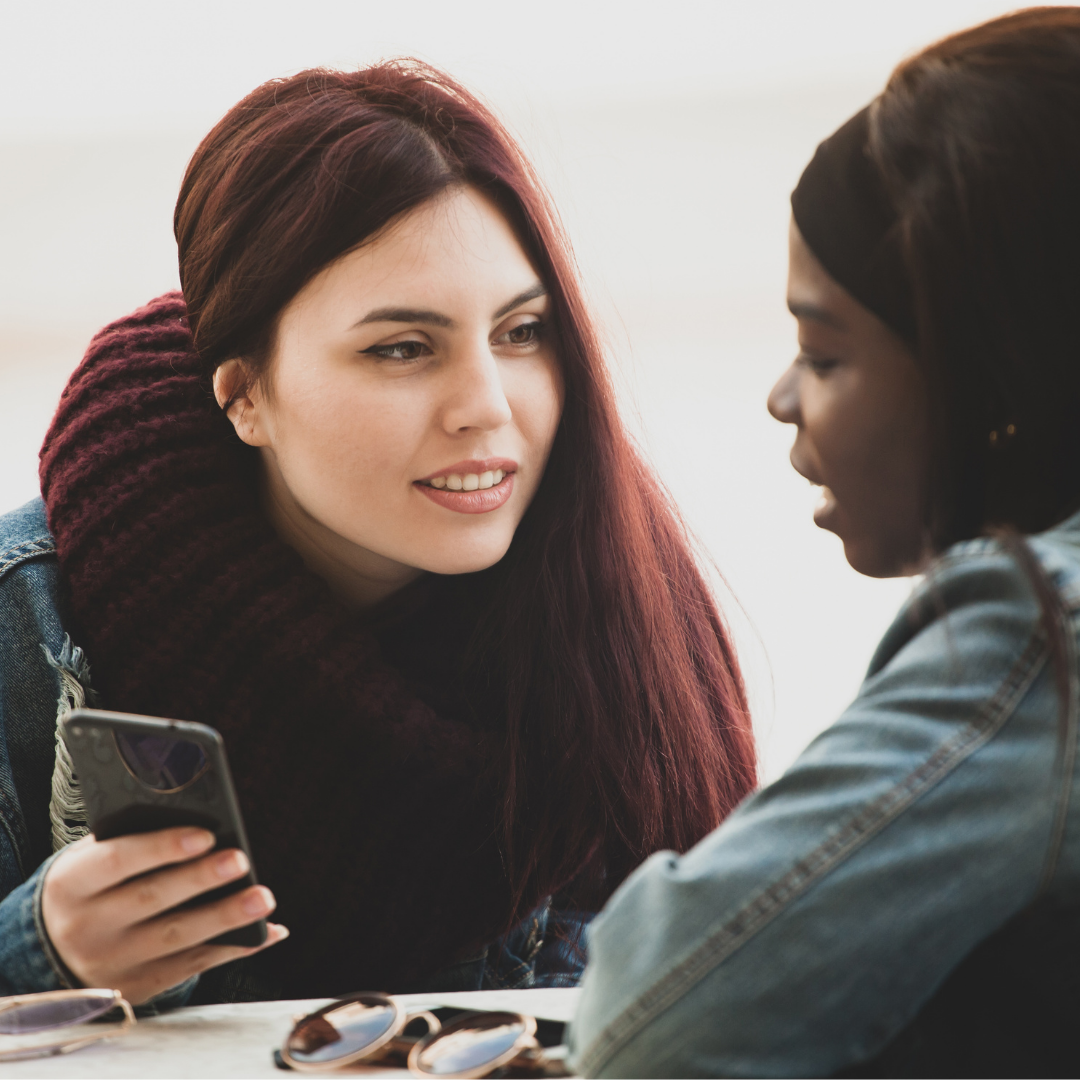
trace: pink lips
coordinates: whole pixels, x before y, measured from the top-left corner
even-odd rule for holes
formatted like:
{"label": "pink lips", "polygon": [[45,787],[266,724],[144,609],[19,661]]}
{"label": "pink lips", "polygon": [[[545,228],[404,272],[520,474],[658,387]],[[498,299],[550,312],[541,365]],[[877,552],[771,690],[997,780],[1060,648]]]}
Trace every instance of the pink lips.
{"label": "pink lips", "polygon": [[[508,459],[472,459],[459,462],[432,473],[421,480],[412,485],[437,505],[460,513],[473,514],[488,513],[504,505],[512,493],[517,462]],[[506,474],[499,483],[488,489],[469,491],[453,491],[445,488],[435,489],[425,482],[439,476],[479,474],[502,469]]]}
{"label": "pink lips", "polygon": [[514,473],[508,473],[499,484],[487,489],[468,492],[434,488],[420,483],[414,484],[422,493],[438,505],[461,513],[474,514],[486,513],[499,508],[509,499],[513,489]]}

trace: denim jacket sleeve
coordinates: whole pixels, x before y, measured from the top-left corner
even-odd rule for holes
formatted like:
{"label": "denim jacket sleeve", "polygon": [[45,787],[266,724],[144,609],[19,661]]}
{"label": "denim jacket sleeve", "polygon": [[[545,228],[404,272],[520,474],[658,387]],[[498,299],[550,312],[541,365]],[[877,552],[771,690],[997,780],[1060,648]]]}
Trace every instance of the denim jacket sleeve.
{"label": "denim jacket sleeve", "polygon": [[[46,873],[59,853],[45,861],[30,877],[0,902],[0,996],[76,988],[82,985],[68,969],[52,946],[44,925],[41,909],[41,894]],[[148,1015],[185,1005],[199,980],[195,977],[165,991],[138,1007],[138,1015]]]}
{"label": "denim jacket sleeve", "polygon": [[[56,669],[45,654],[62,657],[66,638],[58,606],[56,556],[40,499],[19,509],[0,517],[0,995],[37,992],[79,985],[52,948],[41,916],[41,892],[46,872],[52,863],[49,811],[57,705],[60,689]],[[196,983],[192,980],[159,996],[139,1010],[143,1014],[185,1003]]]}
{"label": "denim jacket sleeve", "polygon": [[969,952],[1044,891],[1076,889],[1080,858],[1078,827],[1069,803],[1075,742],[1077,565],[1076,535],[1070,544],[1037,544],[1040,556],[1070,606],[1071,734],[1059,744],[1060,700],[1034,594],[1020,566],[988,541],[954,547],[905,606],[883,641],[855,703],[776,782],[745,801],[727,821],[684,856],[657,853],[632,875],[593,924],[581,1003],[570,1033],[572,1060],[584,1076],[826,1076],[873,1056],[900,1031]]}
{"label": "denim jacket sleeve", "polygon": [[55,855],[39,867],[26,881],[8,894],[0,904],[0,994],[7,995],[71,988],[77,985],[48,942],[41,920],[41,891],[45,874]]}

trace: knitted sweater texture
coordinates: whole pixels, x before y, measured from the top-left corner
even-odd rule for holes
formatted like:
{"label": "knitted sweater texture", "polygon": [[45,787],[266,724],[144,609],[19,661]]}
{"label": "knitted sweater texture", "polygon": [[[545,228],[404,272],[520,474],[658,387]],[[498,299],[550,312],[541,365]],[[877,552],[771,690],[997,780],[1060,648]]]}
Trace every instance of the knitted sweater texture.
{"label": "knitted sweater texture", "polygon": [[[109,708],[209,723],[225,738],[260,878],[279,898],[275,919],[289,926],[292,938],[256,958],[283,996],[314,996],[365,988],[402,989],[490,940],[506,928],[514,913],[495,838],[500,738],[497,716],[470,722],[464,709],[439,711],[439,697],[386,657],[372,620],[346,610],[275,534],[258,506],[257,454],[240,441],[219,409],[194,351],[180,294],[168,294],[101,331],[69,382],[41,453],[42,489],[57,546],[71,632],[90,658],[95,686]],[[462,630],[436,592],[418,599],[393,629],[399,654],[407,656],[413,638],[445,668]]]}

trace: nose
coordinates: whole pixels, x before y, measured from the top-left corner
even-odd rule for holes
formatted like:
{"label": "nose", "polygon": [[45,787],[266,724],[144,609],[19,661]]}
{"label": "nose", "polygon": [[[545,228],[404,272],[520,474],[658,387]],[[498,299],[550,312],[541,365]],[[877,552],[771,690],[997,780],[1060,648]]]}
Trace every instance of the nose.
{"label": "nose", "polygon": [[793,362],[779,378],[768,395],[767,408],[771,415],[780,422],[798,424],[802,421],[799,406],[799,372]]}
{"label": "nose", "polygon": [[504,388],[499,365],[486,340],[470,347],[457,357],[448,372],[448,386],[443,415],[443,423],[447,433],[456,434],[472,429],[487,431],[497,430],[511,421],[512,413]]}

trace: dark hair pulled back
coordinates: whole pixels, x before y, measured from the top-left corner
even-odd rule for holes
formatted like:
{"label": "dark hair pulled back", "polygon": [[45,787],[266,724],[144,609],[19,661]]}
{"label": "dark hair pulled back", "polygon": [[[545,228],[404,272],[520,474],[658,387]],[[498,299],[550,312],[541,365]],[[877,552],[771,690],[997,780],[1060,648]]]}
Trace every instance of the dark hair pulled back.
{"label": "dark hair pulled back", "polygon": [[1080,505],[1080,335],[1076,319],[1080,285],[1080,7],[1044,7],[1020,11],[945,38],[898,66],[870,113],[870,146],[899,214],[898,233],[913,285],[919,354],[929,385],[935,437],[928,522],[935,549],[1001,527],[1027,534],[1051,527]]}

